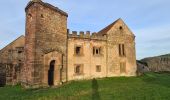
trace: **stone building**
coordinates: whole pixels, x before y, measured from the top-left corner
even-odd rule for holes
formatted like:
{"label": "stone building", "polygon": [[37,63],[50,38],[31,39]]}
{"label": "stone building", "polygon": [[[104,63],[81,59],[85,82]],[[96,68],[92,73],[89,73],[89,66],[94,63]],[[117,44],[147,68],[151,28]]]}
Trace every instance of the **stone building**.
{"label": "stone building", "polygon": [[137,68],[136,62],[135,43],[135,36],[121,18],[117,20],[100,31],[95,33],[90,34],[90,31],[84,32],[75,32],[77,31],[70,32],[67,26],[67,21],[68,15],[67,13],[52,5],[44,2],[40,0],[33,0],[28,3],[25,9],[26,15],[26,31],[25,36],[24,55],[24,64],[21,68],[20,73],[20,81],[23,85],[28,86],[36,87],[43,86],[48,86],[59,85],[65,82],[73,80],[77,80],[97,78],[107,77],[122,76],[135,76]]}
{"label": "stone building", "polygon": [[0,51],[0,84],[2,85],[6,84],[10,85],[14,85],[18,83],[20,80],[21,74],[20,76],[21,68],[22,64],[23,66],[24,60],[24,53],[25,37],[23,36],[21,36],[15,40],[1,50]]}

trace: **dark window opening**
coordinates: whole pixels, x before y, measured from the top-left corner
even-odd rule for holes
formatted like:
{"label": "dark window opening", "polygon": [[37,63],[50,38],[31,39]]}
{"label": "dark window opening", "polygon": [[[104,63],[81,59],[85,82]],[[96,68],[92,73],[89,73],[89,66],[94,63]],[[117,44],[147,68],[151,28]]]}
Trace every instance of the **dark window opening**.
{"label": "dark window opening", "polygon": [[126,55],[125,52],[125,45],[123,44],[119,44],[119,48],[118,46],[119,50],[119,55],[120,57],[124,57]]}
{"label": "dark window opening", "polygon": [[22,53],[22,51],[18,51],[18,53]]}
{"label": "dark window opening", "polygon": [[121,53],[121,44],[119,44],[119,56],[123,55]]}
{"label": "dark window opening", "polygon": [[96,49],[96,54],[99,54],[99,49]]}
{"label": "dark window opening", "polygon": [[76,66],[76,71],[75,72],[76,74],[80,74],[80,66]]}
{"label": "dark window opening", "polygon": [[99,47],[94,47],[93,50],[93,55],[100,55],[101,53],[101,48]]}
{"label": "dark window opening", "polygon": [[81,47],[76,47],[76,53],[78,56],[81,52]]}
{"label": "dark window opening", "polygon": [[123,29],[121,25],[119,28],[121,31]]}
{"label": "dark window opening", "polygon": [[44,16],[45,15],[41,14],[41,18],[44,18]]}
{"label": "dark window opening", "polygon": [[124,43],[122,46],[122,52],[123,56],[125,56],[125,52]]}

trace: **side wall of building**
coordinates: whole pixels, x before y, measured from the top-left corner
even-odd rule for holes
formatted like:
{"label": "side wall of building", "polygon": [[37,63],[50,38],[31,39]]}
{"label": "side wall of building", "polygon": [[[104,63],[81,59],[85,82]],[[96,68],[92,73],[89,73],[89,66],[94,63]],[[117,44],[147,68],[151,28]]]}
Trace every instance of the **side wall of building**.
{"label": "side wall of building", "polygon": [[23,65],[24,59],[24,54],[23,47],[24,49],[25,38],[24,36],[20,36],[20,37],[16,39],[16,40],[12,42],[0,51],[0,68],[1,66],[0,71],[1,69],[0,73],[1,75],[0,80],[4,83],[10,85],[16,84],[21,81],[20,75],[21,77],[20,72],[20,70]]}
{"label": "side wall of building", "polygon": [[[109,71],[109,72],[108,76],[112,77],[113,76],[135,76],[136,74],[137,67],[136,64],[136,60],[135,43],[135,36],[133,34],[123,22],[124,21],[119,20],[107,33],[108,40],[107,45],[108,49],[107,64]],[[120,50],[121,52],[119,45],[123,45],[122,44],[124,45],[124,51],[125,55],[121,56],[120,54]],[[125,67],[124,72],[121,72],[121,66]],[[122,62],[125,65],[121,65]]]}

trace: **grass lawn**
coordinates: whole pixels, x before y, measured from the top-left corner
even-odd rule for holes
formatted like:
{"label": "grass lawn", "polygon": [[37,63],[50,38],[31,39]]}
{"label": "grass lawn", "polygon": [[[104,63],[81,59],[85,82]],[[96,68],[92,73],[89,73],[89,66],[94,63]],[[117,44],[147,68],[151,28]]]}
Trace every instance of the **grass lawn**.
{"label": "grass lawn", "polygon": [[170,100],[170,73],[148,73],[144,75],[139,77],[135,77],[125,78],[127,77],[107,78],[94,80],[78,81],[74,81],[67,84],[61,87],[57,88],[34,89],[30,89],[26,90],[22,88],[19,86],[11,86],[1,87],[0,90],[0,100]]}

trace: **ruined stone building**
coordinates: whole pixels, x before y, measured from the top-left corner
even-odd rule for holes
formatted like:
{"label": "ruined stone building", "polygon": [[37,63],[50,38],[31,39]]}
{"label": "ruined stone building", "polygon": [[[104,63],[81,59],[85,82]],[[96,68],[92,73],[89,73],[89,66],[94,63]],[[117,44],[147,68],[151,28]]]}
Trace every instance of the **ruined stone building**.
{"label": "ruined stone building", "polygon": [[[40,86],[46,86],[59,85],[65,82],[73,80],[77,80],[97,78],[107,77],[122,76],[135,76],[137,67],[136,63],[135,42],[135,36],[128,27],[123,21],[122,19],[119,19],[114,22],[98,32],[94,33],[90,33],[90,31],[82,32],[77,32],[75,31],[71,32],[68,30],[67,23],[68,14],[67,13],[52,5],[44,2],[40,0],[33,0],[28,3],[25,9],[26,15],[26,26],[25,39],[23,35],[11,44],[1,50],[1,55],[0,60],[1,65],[7,67],[12,66],[9,71],[12,73],[10,77],[10,82],[16,81],[16,78],[18,78],[17,82],[19,82],[26,86],[31,86],[35,87]],[[13,60],[10,58],[14,56]],[[14,72],[18,70],[20,72]],[[7,74],[6,79],[7,79],[8,75]]]}
{"label": "ruined stone building", "polygon": [[11,85],[18,83],[19,80],[21,76],[20,74],[21,70],[21,66],[23,66],[24,60],[24,53],[25,37],[23,36],[21,36],[15,40],[8,45],[2,49],[0,51],[0,85],[9,84],[13,84]]}

